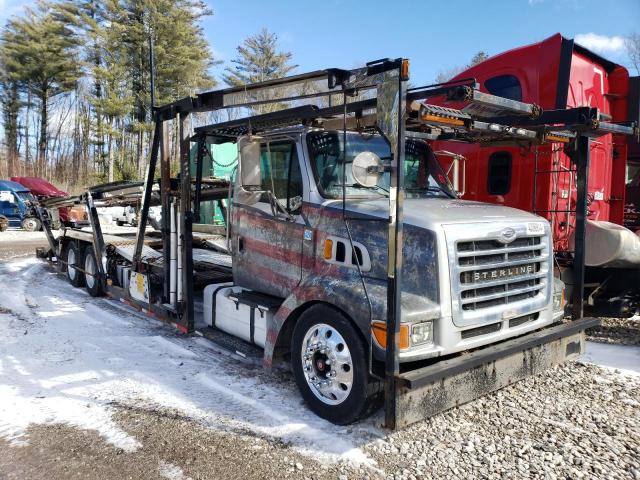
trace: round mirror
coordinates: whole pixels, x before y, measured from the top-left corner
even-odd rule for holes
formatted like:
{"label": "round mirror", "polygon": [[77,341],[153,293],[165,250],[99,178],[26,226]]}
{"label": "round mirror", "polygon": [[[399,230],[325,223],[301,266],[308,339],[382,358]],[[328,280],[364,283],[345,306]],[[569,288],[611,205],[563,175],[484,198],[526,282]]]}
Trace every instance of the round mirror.
{"label": "round mirror", "polygon": [[370,151],[364,151],[355,156],[352,163],[352,174],[355,181],[358,184],[365,187],[373,187],[377,185],[382,175],[382,161],[378,155]]}

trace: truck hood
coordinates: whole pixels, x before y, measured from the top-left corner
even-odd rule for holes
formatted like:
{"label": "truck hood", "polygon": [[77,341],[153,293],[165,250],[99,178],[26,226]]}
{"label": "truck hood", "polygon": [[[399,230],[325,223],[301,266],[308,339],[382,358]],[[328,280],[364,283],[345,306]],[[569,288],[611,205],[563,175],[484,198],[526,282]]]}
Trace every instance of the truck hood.
{"label": "truck hood", "polygon": [[66,192],[62,191],[50,183],[43,179],[36,177],[11,177],[11,180],[20,184],[31,191],[34,195],[52,197],[64,197],[68,195]]}
{"label": "truck hood", "polygon": [[[404,202],[404,223],[419,227],[432,229],[441,225],[469,223],[477,223],[503,221],[539,221],[543,218],[531,213],[509,207],[459,199],[437,198],[407,198]],[[378,200],[348,200],[345,209],[352,213],[382,218],[388,218],[388,201],[385,197]],[[332,201],[328,208],[342,208],[342,201]]]}

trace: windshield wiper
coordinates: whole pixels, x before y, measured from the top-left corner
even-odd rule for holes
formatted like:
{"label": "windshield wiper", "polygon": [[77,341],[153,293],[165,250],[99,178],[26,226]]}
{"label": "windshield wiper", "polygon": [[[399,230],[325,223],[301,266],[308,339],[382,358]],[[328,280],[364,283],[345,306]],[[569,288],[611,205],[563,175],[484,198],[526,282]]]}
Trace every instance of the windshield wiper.
{"label": "windshield wiper", "polygon": [[387,193],[388,195],[389,191],[383,187],[379,185],[375,185],[370,187],[364,186],[356,183],[354,184],[336,184],[333,186],[342,188],[344,185],[344,187],[360,189],[372,189],[381,190],[386,193]]}
{"label": "windshield wiper", "polygon": [[435,192],[442,193],[451,198],[451,194],[443,187],[441,186],[437,186],[429,185],[425,187],[405,187],[405,190],[409,192],[424,191],[431,192]]}

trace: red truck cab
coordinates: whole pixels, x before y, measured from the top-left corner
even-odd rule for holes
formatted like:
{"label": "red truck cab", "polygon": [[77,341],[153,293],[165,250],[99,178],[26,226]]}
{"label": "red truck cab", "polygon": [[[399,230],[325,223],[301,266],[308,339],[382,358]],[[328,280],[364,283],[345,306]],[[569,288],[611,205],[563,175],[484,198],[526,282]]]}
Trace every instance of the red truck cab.
{"label": "red truck cab", "polygon": [[[538,105],[547,110],[584,106],[597,107],[614,121],[624,121],[628,119],[629,74],[625,68],[601,57],[558,33],[543,41],[511,50],[495,56],[460,73],[455,79],[474,77],[482,90],[492,94]],[[436,141],[433,149],[450,151],[465,156],[465,184],[464,198],[502,204],[530,211],[545,217],[552,223],[555,250],[560,253],[570,250],[570,238],[573,231],[575,218],[576,182],[570,157],[563,152],[562,144],[551,144],[534,147],[511,148],[507,147],[482,148],[478,145]],[[624,221],[628,147],[626,138],[609,134],[592,141],[589,183],[589,206],[588,219],[612,222],[621,225]]]}

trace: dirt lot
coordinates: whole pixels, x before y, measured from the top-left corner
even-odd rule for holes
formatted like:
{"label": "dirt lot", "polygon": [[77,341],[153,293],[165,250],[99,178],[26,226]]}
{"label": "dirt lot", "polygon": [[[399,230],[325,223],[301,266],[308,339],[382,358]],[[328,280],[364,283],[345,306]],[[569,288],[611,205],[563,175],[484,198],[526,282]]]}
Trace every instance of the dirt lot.
{"label": "dirt lot", "polygon": [[399,432],[391,433],[379,427],[380,414],[350,427],[336,427],[315,417],[304,407],[289,372],[267,373],[254,363],[220,351],[203,338],[182,336],[160,323],[133,312],[113,300],[94,299],[53,274],[43,263],[27,258],[44,238],[10,232],[15,238],[0,240],[0,479],[136,479],[311,478],[318,479],[405,478],[640,478],[640,347],[590,343],[585,363],[570,363]]}

